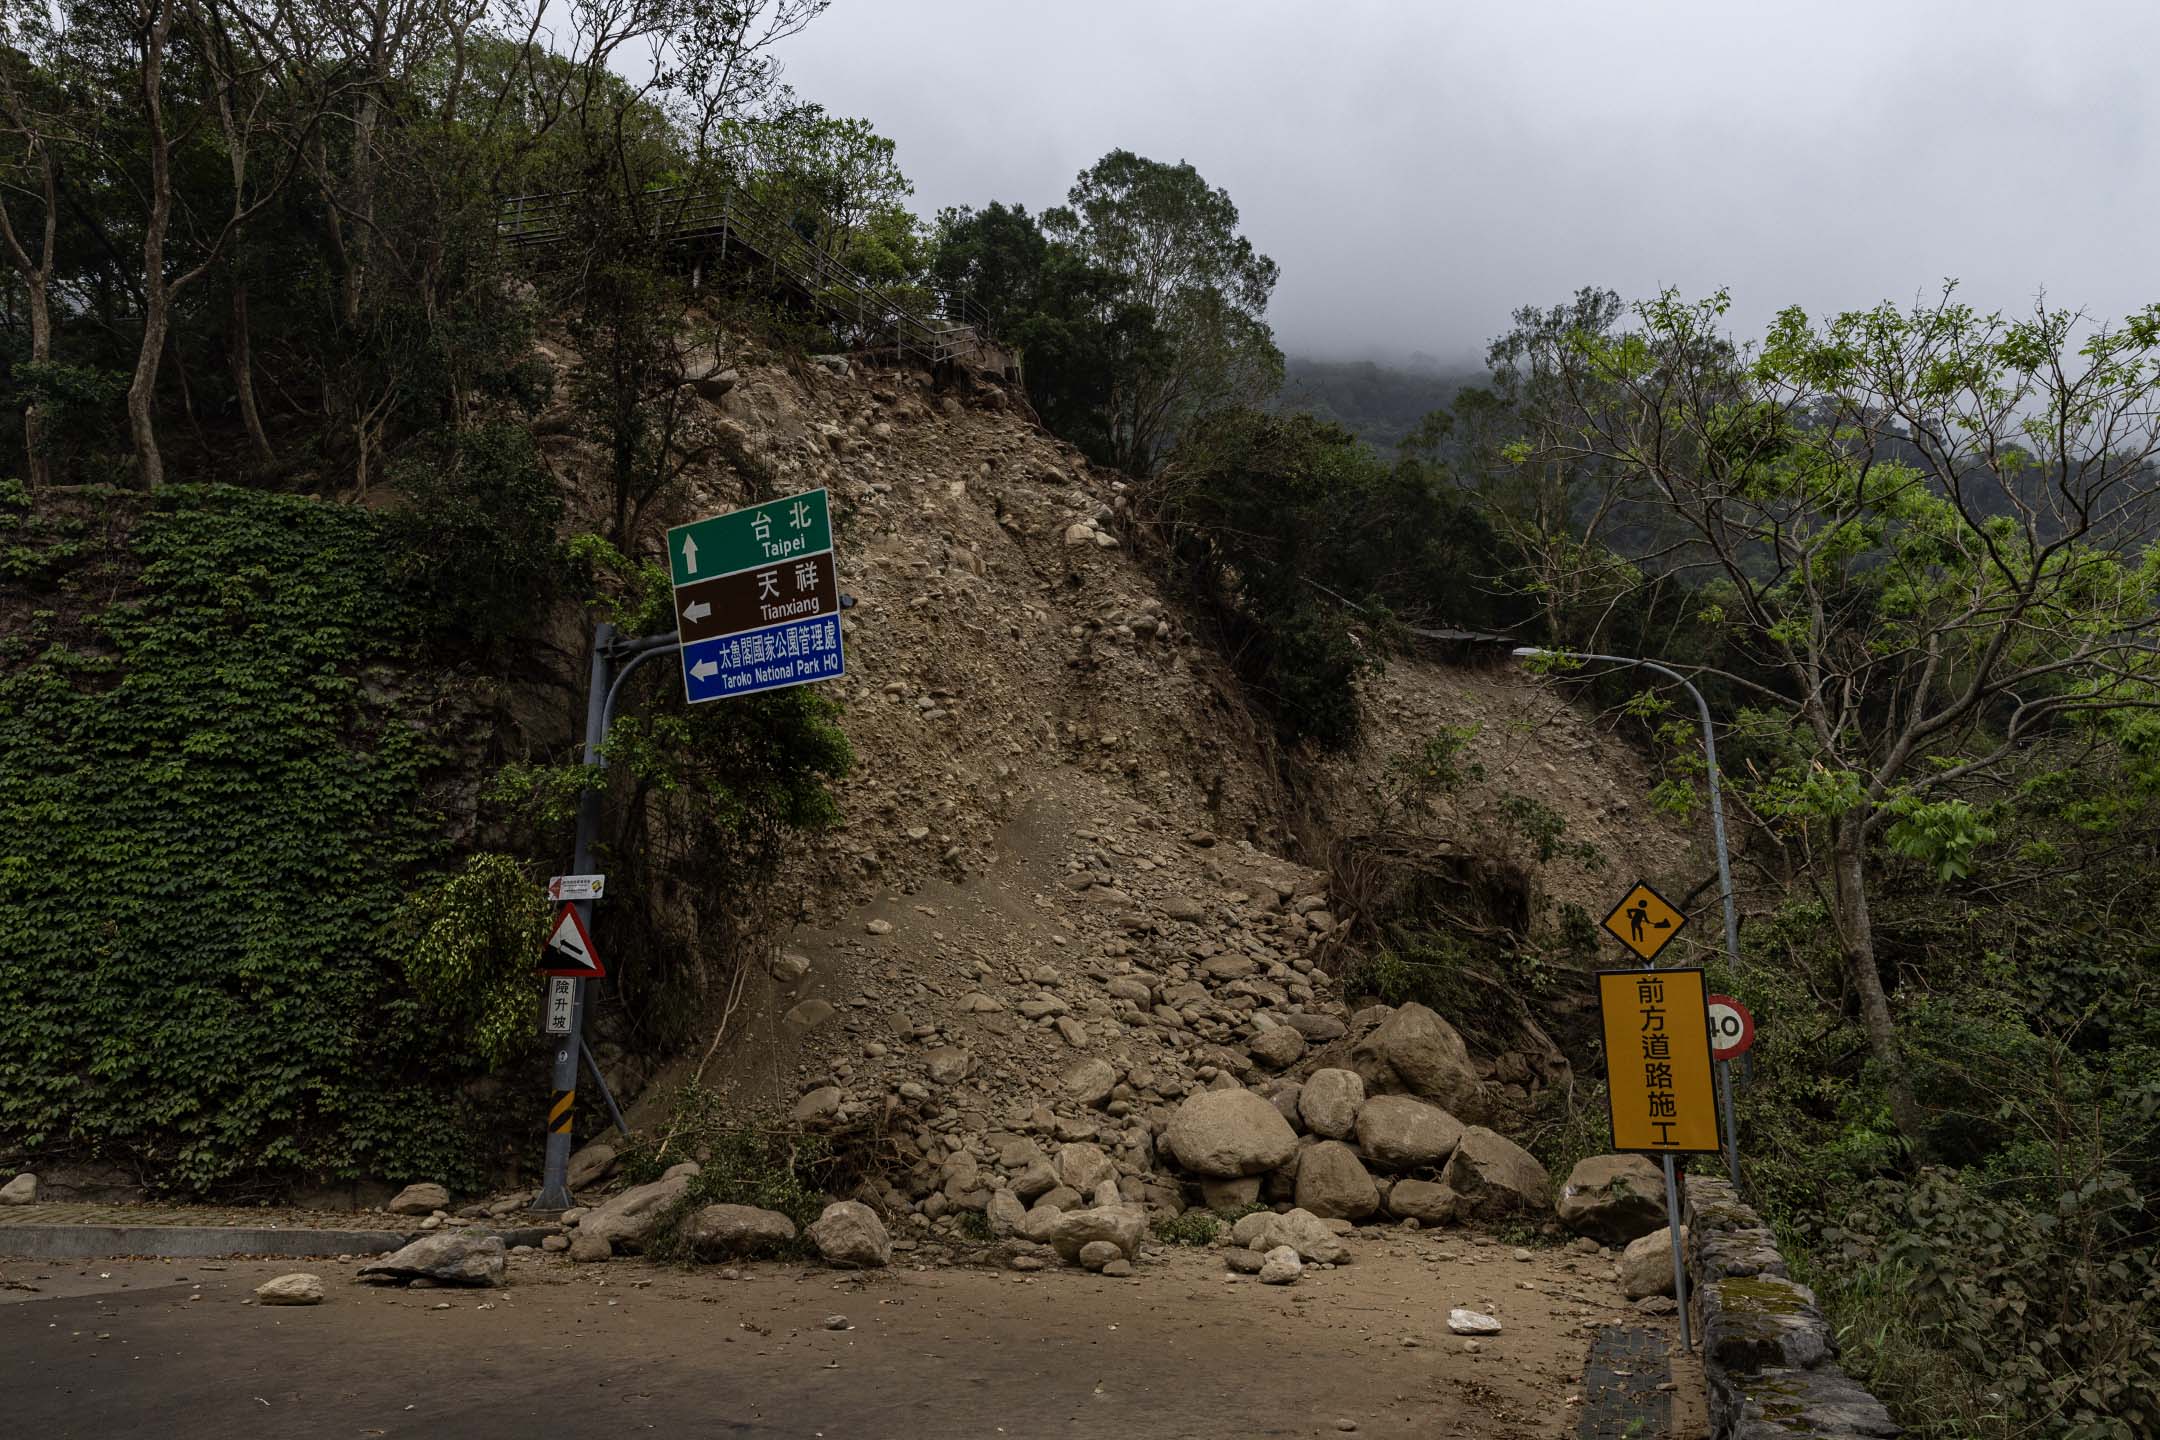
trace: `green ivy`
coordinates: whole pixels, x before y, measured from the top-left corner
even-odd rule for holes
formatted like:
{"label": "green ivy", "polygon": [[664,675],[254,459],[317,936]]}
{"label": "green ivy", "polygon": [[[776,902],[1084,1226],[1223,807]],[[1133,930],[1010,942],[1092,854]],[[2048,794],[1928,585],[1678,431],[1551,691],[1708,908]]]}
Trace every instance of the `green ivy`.
{"label": "green ivy", "polygon": [[158,1184],[181,1191],[234,1190],[291,1176],[470,1179],[475,1156],[457,1108],[454,1064],[439,1021],[406,983],[386,927],[411,877],[442,858],[439,817],[427,809],[425,783],[438,758],[428,727],[395,709],[385,682],[411,658],[426,621],[389,581],[382,523],[370,511],[223,487],[168,487],[151,496],[67,501],[104,537],[46,572],[35,595],[11,586],[0,597],[32,614],[0,662],[0,879],[11,913],[0,971],[0,1153],[129,1159]]}

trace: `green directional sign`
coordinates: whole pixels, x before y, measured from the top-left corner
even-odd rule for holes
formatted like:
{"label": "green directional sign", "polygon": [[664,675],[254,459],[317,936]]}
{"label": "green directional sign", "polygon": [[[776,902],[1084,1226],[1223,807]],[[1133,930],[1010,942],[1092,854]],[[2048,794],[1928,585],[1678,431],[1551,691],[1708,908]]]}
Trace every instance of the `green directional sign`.
{"label": "green directional sign", "polygon": [[832,549],[827,490],[820,488],[670,529],[668,543],[673,583],[679,587],[731,573],[802,559]]}

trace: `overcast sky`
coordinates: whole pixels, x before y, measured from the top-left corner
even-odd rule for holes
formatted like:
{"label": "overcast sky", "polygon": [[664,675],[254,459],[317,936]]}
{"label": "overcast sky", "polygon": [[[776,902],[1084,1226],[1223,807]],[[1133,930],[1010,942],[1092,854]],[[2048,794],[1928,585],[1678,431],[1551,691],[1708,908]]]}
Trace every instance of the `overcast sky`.
{"label": "overcast sky", "polygon": [[797,93],[892,135],[921,212],[1003,198],[1037,208],[1060,201],[1075,174],[1115,146],[1195,166],[1239,204],[1246,234],[1282,267],[1270,318],[1291,353],[1475,356],[1521,303],[1551,303],[1590,283],[1637,296],[1664,286],[1733,290],[1735,326],[1754,331],[1783,304],[1835,309],[1912,296],[1954,275],[1976,305],[2026,307],[2035,293],[2117,314],[2160,297],[2160,86],[2160,2],[1916,0],[1680,3],[1667,0],[965,0],[838,0],[782,53]]}

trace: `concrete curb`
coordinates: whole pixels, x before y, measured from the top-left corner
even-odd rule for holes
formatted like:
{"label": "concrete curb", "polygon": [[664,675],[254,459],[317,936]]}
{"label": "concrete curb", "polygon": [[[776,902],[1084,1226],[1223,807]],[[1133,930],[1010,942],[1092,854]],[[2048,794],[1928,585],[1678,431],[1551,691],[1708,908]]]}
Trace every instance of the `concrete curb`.
{"label": "concrete curb", "polygon": [[[0,1225],[0,1257],[41,1260],[142,1257],[196,1259],[257,1255],[284,1257],[317,1257],[385,1253],[399,1249],[429,1231],[286,1229],[262,1227],[65,1224]],[[538,1245],[551,1230],[531,1227],[490,1228],[507,1246]]]}
{"label": "concrete curb", "polygon": [[1900,1433],[1883,1406],[1836,1365],[1837,1341],[1808,1288],[1792,1280],[1768,1226],[1725,1182],[1692,1175],[1687,1182],[1688,1257],[1692,1306],[1708,1390],[1712,1440],[1787,1440],[1796,1433],[1827,1440],[1884,1440]]}

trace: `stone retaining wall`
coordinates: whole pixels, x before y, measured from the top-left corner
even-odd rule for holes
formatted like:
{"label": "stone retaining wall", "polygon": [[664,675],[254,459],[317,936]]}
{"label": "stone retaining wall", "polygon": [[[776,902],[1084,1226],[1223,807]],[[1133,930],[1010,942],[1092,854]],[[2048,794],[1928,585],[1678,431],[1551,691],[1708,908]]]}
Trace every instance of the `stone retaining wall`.
{"label": "stone retaining wall", "polygon": [[1895,1436],[1899,1431],[1880,1402],[1845,1375],[1836,1362],[1837,1342],[1811,1291],[1791,1279],[1768,1226],[1725,1181],[1692,1176],[1687,1181],[1686,1225],[1692,1312],[1708,1385],[1712,1440],[1788,1440],[1797,1435],[1829,1440]]}

